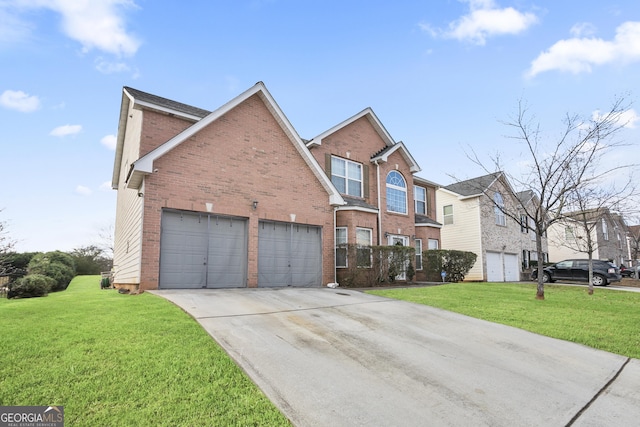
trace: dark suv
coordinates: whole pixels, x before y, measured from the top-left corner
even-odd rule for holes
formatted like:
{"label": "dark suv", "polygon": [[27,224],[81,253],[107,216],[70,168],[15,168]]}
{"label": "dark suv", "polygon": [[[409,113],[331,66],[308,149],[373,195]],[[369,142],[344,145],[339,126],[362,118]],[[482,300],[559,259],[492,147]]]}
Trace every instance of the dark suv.
{"label": "dark suv", "polygon": [[[553,282],[557,280],[578,281],[588,282],[589,261],[585,259],[574,259],[562,261],[544,268],[543,278],[543,282]],[[606,286],[610,283],[620,281],[621,279],[620,269],[610,262],[598,260],[592,260],[593,264],[593,276],[592,283],[596,286]],[[532,272],[532,280],[537,280],[537,269]]]}

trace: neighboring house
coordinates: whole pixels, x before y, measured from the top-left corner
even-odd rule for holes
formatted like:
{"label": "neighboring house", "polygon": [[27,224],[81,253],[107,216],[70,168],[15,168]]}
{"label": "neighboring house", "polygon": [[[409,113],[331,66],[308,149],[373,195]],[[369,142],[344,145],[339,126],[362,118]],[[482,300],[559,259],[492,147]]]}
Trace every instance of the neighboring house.
{"label": "neighboring house", "polygon": [[610,260],[617,265],[629,264],[631,257],[628,235],[628,228],[622,216],[611,212],[606,207],[578,212],[572,212],[565,214],[563,220],[555,223],[549,228],[549,253],[550,261],[555,262],[571,258],[588,258],[586,240],[587,231],[584,226],[585,220],[590,233],[593,244],[593,259]]}
{"label": "neighboring house", "polygon": [[[300,137],[261,81],[217,110],[211,112],[126,87],[123,91],[112,185],[118,191],[117,198],[113,280],[116,287],[148,289],[307,286],[318,286],[336,281],[336,245],[344,239],[364,245],[397,243],[416,245],[439,240],[439,226],[429,215],[435,203],[435,184],[412,176],[420,169],[403,144],[393,141],[370,108],[307,142]],[[425,200],[416,200],[414,185],[425,188]],[[414,215],[416,205],[422,211],[424,201],[424,215]]]}
{"label": "neighboring house", "polygon": [[[516,195],[503,173],[499,172],[448,185],[438,190],[437,198],[437,221],[443,224],[441,231],[442,248],[474,252],[477,256],[477,261],[464,279],[470,281],[519,281],[523,270],[530,267],[531,261],[535,261],[536,235],[526,220],[524,211],[517,222],[503,212],[521,212],[519,198],[528,204],[537,202],[532,192],[523,192]],[[543,252],[547,251],[546,239],[542,238]]]}

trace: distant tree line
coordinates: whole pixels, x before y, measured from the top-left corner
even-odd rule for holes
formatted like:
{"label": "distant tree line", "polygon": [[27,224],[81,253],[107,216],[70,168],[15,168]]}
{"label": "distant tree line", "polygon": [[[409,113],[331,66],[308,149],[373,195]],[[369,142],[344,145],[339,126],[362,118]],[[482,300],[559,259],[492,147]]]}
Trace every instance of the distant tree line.
{"label": "distant tree line", "polygon": [[15,298],[45,296],[50,292],[64,291],[75,275],[95,275],[105,271],[110,271],[112,266],[112,260],[105,255],[103,250],[93,244],[75,249],[68,253],[57,251],[43,253],[33,252],[24,253],[10,252],[0,253],[0,275],[8,279],[7,288],[7,298]]}

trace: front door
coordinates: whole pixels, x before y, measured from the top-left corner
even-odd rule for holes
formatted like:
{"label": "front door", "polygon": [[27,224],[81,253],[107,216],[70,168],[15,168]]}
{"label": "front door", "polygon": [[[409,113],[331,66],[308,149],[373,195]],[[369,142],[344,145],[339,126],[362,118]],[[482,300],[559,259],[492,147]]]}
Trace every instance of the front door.
{"label": "front door", "polygon": [[[409,246],[409,237],[400,235],[389,235],[387,244],[390,246]],[[401,272],[396,276],[396,280],[406,280],[406,271],[409,265],[409,261],[406,261],[403,267]]]}

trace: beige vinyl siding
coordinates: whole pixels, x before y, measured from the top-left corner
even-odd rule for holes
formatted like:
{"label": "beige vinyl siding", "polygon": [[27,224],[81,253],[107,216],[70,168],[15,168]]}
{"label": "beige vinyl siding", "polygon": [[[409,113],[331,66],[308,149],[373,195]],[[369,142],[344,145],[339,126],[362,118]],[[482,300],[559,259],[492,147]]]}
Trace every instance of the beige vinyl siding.
{"label": "beige vinyl siding", "polygon": [[437,206],[437,221],[443,224],[443,207],[447,205],[453,205],[453,224],[442,225],[441,234],[441,249],[469,251],[477,254],[478,257],[476,262],[465,278],[470,281],[483,280],[484,275],[482,259],[481,232],[479,199],[477,197],[460,200],[459,196],[448,191],[439,189],[437,192],[436,200]]}
{"label": "beige vinyl siding", "polygon": [[141,266],[142,222],[142,214],[144,198],[138,196],[138,191],[131,189],[126,189],[126,180],[131,164],[139,158],[140,140],[142,125],[142,111],[129,108],[128,116],[130,116],[127,122],[127,139],[124,144],[126,151],[123,152],[120,174],[116,216],[114,247],[114,284],[140,284]]}
{"label": "beige vinyl siding", "polygon": [[[556,222],[550,226],[547,235],[549,259],[550,262],[558,262],[566,259],[577,258],[588,258],[588,254],[579,252],[572,247],[568,246],[575,246],[568,243],[566,239],[565,231],[565,227],[567,224]],[[574,231],[574,236],[584,241],[585,232],[579,224],[573,225]],[[599,259],[599,252],[597,246],[593,254],[593,259]],[[592,238],[595,243],[595,229],[592,233]]]}

